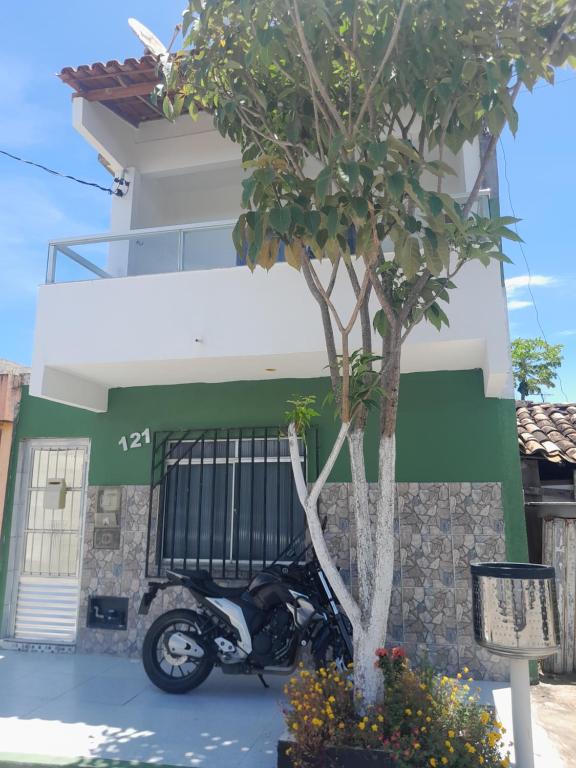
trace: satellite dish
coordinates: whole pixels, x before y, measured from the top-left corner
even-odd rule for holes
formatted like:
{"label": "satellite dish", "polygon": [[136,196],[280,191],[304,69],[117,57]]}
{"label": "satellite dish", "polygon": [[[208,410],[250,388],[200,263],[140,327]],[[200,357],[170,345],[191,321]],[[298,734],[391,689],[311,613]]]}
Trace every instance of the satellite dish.
{"label": "satellite dish", "polygon": [[158,58],[168,55],[168,50],[155,34],[135,18],[129,18],[128,23],[131,29],[149,52]]}

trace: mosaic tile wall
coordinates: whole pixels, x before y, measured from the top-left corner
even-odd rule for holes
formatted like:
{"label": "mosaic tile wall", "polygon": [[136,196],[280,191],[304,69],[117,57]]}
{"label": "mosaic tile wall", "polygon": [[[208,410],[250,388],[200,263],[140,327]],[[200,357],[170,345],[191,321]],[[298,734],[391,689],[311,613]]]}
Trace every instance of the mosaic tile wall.
{"label": "mosaic tile wall", "polygon": [[[403,645],[413,658],[426,656],[451,674],[466,664],[478,678],[505,679],[507,665],[476,646],[473,639],[469,561],[503,559],[505,555],[500,483],[457,483],[419,484],[398,484],[394,583],[388,633],[390,643]],[[83,652],[100,652],[134,656],[139,654],[146,629],[159,614],[172,608],[192,606],[192,599],[187,591],[174,588],[159,593],[148,616],[138,616],[137,609],[147,585],[144,571],[149,490],[148,486],[125,486],[123,490],[120,549],[114,550],[93,549],[94,517],[98,487],[90,487],[88,491],[77,649]],[[348,516],[349,488],[346,483],[328,484],[323,493],[320,506],[321,515],[328,515],[327,539],[346,579],[354,583],[355,535]],[[89,595],[121,596],[129,598],[128,628],[124,631],[86,628]],[[369,490],[375,500],[376,488]]]}
{"label": "mosaic tile wall", "polygon": [[[475,677],[496,680],[508,679],[508,663],[476,646],[473,637],[472,614],[472,598],[469,565],[474,560],[505,560],[504,527],[500,483],[400,483],[397,487],[397,512],[395,520],[395,565],[388,631],[388,644],[402,644],[411,658],[426,658],[452,675],[464,666],[468,666]],[[346,581],[355,585],[355,535],[353,525],[348,519],[349,485],[342,483],[328,485],[321,496],[320,513],[329,517],[326,532],[329,547],[336,558]],[[373,503],[376,498],[376,487],[370,487]]]}

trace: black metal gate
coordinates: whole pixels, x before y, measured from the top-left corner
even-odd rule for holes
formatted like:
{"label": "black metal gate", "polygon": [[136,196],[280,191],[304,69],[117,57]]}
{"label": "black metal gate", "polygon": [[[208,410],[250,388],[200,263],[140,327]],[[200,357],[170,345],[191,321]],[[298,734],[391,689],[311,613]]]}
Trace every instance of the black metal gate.
{"label": "black metal gate", "polygon": [[[177,432],[155,433],[154,438],[147,548],[147,576],[159,576],[165,568],[206,569],[216,578],[245,579],[278,557],[301,531],[305,523],[304,511],[299,501],[293,479],[287,437],[280,427],[251,427],[247,428],[229,428],[193,429]],[[300,457],[307,476],[307,455],[305,443],[299,440]],[[314,445],[317,441],[315,431],[311,437]]]}

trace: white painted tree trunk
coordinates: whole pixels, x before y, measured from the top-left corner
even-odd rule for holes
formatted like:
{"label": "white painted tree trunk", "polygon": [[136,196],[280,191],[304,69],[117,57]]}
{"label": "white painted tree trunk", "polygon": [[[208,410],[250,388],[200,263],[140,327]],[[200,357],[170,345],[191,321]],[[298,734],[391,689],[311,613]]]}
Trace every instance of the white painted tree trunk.
{"label": "white painted tree trunk", "polygon": [[[354,649],[354,676],[355,688],[366,705],[375,704],[381,699],[383,688],[382,673],[374,666],[376,649],[385,643],[390,603],[394,565],[395,461],[395,437],[383,435],[379,438],[378,495],[375,516],[370,515],[368,488],[365,470],[363,444],[364,430],[349,431],[348,425],[343,424],[327,462],[311,490],[307,488],[302,471],[295,428],[293,424],[289,428],[290,450],[295,481],[300,500],[305,510],[311,538],[321,565],[352,625]],[[354,597],[344,582],[332,559],[326,544],[317,512],[317,502],[346,437],[349,445],[351,464],[353,498],[352,509],[356,528],[358,576],[358,599]]]}

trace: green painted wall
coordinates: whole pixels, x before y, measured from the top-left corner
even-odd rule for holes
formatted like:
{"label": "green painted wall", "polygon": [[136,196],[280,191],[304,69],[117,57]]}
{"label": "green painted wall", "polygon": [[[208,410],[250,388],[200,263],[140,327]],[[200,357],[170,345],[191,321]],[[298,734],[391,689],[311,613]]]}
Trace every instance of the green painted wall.
{"label": "green painted wall", "polygon": [[[287,398],[296,393],[315,394],[321,404],[328,389],[328,379],[266,381],[160,386],[110,390],[108,412],[96,414],[32,397],[24,392],[14,443],[27,438],[88,437],[91,441],[89,482],[94,485],[146,484],[150,481],[151,445],[124,452],[118,442],[121,437],[149,427],[151,431],[192,427],[276,426],[283,423]],[[403,374],[401,382],[397,437],[397,478],[398,482],[469,481],[502,481],[508,558],[522,561],[527,556],[519,458],[517,448],[514,401],[484,398],[482,371],[468,371]],[[0,596],[3,592],[3,572],[6,562],[17,451],[13,451],[4,527],[0,544]],[[320,461],[326,456],[336,432],[336,425],[331,410],[325,409],[317,423]],[[369,480],[375,480],[377,462],[376,437],[376,418],[369,424],[367,456]],[[336,482],[350,479],[345,451],[335,466],[331,479]]]}

